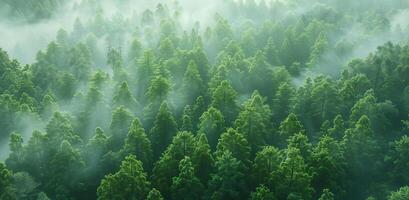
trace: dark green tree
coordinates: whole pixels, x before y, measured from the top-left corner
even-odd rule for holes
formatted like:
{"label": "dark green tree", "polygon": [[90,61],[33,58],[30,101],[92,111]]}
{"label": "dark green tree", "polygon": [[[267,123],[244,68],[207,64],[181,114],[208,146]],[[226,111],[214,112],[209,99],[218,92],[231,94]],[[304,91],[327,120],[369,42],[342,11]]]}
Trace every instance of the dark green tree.
{"label": "dark green tree", "polygon": [[152,162],[153,157],[152,153],[153,154],[150,140],[148,138],[143,127],[138,118],[135,118],[133,121],[128,133],[127,137],[126,137],[124,146],[122,150],[125,156],[126,155],[132,154],[136,156],[142,163],[145,169],[149,169],[148,166],[150,166]]}
{"label": "dark green tree", "polygon": [[177,131],[177,125],[175,120],[171,112],[168,107],[166,102],[164,102],[161,106],[155,120],[154,125],[150,131],[150,132],[149,136],[152,143],[152,147],[154,155],[154,158],[157,159],[170,143],[175,135]]}
{"label": "dark green tree", "polygon": [[141,161],[138,161],[134,155],[130,155],[125,158],[120,167],[120,170],[114,174],[110,174],[105,176],[97,190],[98,199],[102,200],[109,199],[145,199],[149,191],[150,185],[146,174],[143,169]]}
{"label": "dark green tree", "polygon": [[173,176],[171,189],[172,193],[172,199],[182,199],[193,200],[198,199],[203,196],[202,195],[203,191],[203,186],[200,181],[195,175],[195,171],[191,160],[189,157],[186,157],[180,161],[179,164],[179,175],[175,177],[174,178]]}
{"label": "dark green tree", "polygon": [[244,180],[245,176],[242,166],[242,164],[238,159],[234,158],[230,151],[226,150],[223,154],[217,157],[216,162],[216,170],[209,182],[209,190],[207,191],[208,199],[216,200],[229,199],[227,200],[240,199],[247,195],[246,185]]}
{"label": "dark green tree", "polygon": [[226,123],[228,124],[232,124],[233,120],[235,120],[238,111],[237,98],[237,93],[230,85],[228,81],[222,81],[218,87],[213,91],[212,97],[212,101],[211,106],[212,106],[220,111],[225,118]]}
{"label": "dark green tree", "polygon": [[198,132],[206,135],[209,141],[210,147],[214,150],[216,147],[221,134],[223,133],[225,129],[225,125],[224,118],[221,112],[215,108],[214,107],[210,107],[206,112],[204,112],[200,118],[200,122],[198,126]]}

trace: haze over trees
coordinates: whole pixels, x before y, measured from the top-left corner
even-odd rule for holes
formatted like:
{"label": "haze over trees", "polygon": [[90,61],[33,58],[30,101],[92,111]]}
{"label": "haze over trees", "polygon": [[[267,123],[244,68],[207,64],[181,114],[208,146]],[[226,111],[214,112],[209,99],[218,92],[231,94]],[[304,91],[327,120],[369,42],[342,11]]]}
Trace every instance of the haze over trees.
{"label": "haze over trees", "polygon": [[173,200],[189,199],[314,200],[409,199],[409,35],[409,2],[405,0],[329,0],[228,0],[224,1],[72,0],[36,0],[24,1],[0,0],[0,200],[28,199],[37,200],[55,199],[60,200],[79,199],[120,200],[124,199]]}

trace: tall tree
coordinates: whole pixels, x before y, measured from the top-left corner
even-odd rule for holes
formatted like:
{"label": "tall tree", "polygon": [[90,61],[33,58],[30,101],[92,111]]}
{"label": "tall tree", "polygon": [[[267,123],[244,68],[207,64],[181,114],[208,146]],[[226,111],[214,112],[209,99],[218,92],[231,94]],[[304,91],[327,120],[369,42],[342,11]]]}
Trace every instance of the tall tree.
{"label": "tall tree", "polygon": [[125,107],[121,106],[121,107],[116,108],[112,114],[112,118],[110,126],[110,131],[111,135],[110,140],[110,146],[112,150],[119,150],[123,146],[126,136],[129,131],[129,128],[131,124],[133,119],[132,115]]}
{"label": "tall tree", "polygon": [[131,110],[135,113],[137,110],[139,106],[139,104],[133,96],[131,92],[129,90],[127,82],[123,82],[117,91],[115,96],[113,98],[114,106],[116,107],[123,106]]}
{"label": "tall tree", "polygon": [[240,199],[247,194],[245,180],[245,175],[240,161],[234,157],[230,151],[225,150],[222,155],[218,156],[216,163],[216,172],[212,176],[211,180],[209,182],[209,190],[207,191],[208,199],[216,200],[229,199]]}
{"label": "tall tree", "polygon": [[187,67],[186,71],[184,75],[182,89],[184,96],[186,104],[191,104],[195,101],[197,97],[203,94],[204,86],[204,84],[200,74],[199,71],[197,64],[192,60]]}
{"label": "tall tree", "polygon": [[253,154],[266,144],[266,142],[268,135],[271,130],[270,123],[271,111],[268,105],[264,104],[264,99],[257,93],[259,92],[254,92],[251,98],[245,104],[243,110],[239,113],[238,117],[235,122],[236,127],[239,132],[244,134],[251,147]]}
{"label": "tall tree", "polygon": [[253,163],[251,171],[252,173],[254,185],[265,184],[265,185],[268,183],[271,173],[277,170],[281,162],[281,158],[280,151],[276,148],[272,146],[266,146],[261,150],[257,153]]}
{"label": "tall tree", "polygon": [[214,164],[214,160],[212,154],[211,149],[205,134],[202,133],[197,136],[197,143],[192,155],[192,162],[194,166],[196,175],[200,180],[203,185],[206,186],[210,177],[211,172],[213,172]]}
{"label": "tall tree", "polygon": [[225,125],[224,118],[221,112],[215,108],[214,107],[210,107],[206,112],[204,112],[200,118],[199,128],[198,132],[201,133],[206,134],[207,138],[209,139],[209,143],[210,147],[214,150],[215,149],[221,134],[223,133],[225,129]]}
{"label": "tall tree", "polygon": [[133,154],[134,155],[141,161],[145,169],[149,169],[148,167],[151,165],[152,161],[153,152],[152,151],[151,143],[147,136],[143,127],[138,118],[135,118],[133,121],[128,133],[124,146],[122,150],[125,155]]}
{"label": "tall tree", "polygon": [[246,166],[249,166],[250,162],[250,147],[247,141],[243,135],[236,130],[231,128],[229,128],[226,132],[222,134],[219,140],[219,142],[217,146],[217,149],[215,153],[216,157],[223,156],[224,152],[229,151],[232,155],[234,157],[240,161],[240,162]]}
{"label": "tall tree", "polygon": [[274,187],[273,191],[277,196],[280,199],[298,198],[303,199],[311,199],[312,197],[313,188],[310,186],[312,177],[307,170],[307,166],[302,158],[299,150],[295,148],[287,148],[285,157],[276,171],[272,173],[271,180],[270,179],[273,189]]}
{"label": "tall tree", "polygon": [[194,168],[190,158],[186,157],[180,161],[179,164],[179,175],[175,177],[173,177],[171,189],[172,193],[172,199],[180,199],[193,200],[198,199],[203,196],[202,195],[203,191],[203,186],[200,181],[195,175]]}
{"label": "tall tree", "polygon": [[179,162],[187,156],[191,157],[193,153],[195,148],[196,142],[192,133],[188,132],[179,132],[173,139],[172,144],[170,144],[160,159],[155,164],[152,173],[152,180],[154,187],[158,188],[161,192],[164,198],[171,198],[171,188],[172,178],[179,174]]}
{"label": "tall tree", "polygon": [[102,181],[97,191],[98,199],[102,200],[109,199],[145,199],[149,191],[150,184],[147,178],[147,174],[143,171],[142,163],[136,159],[135,155],[130,155],[125,158],[120,167],[120,170],[114,174],[110,174],[106,176]]}
{"label": "tall tree", "polygon": [[212,101],[211,106],[212,106],[217,109],[222,113],[225,118],[227,124],[232,124],[233,120],[235,120],[238,111],[237,100],[237,92],[232,88],[228,82],[229,81],[222,81],[218,87],[213,91],[212,97]]}
{"label": "tall tree", "polygon": [[355,124],[353,128],[346,130],[344,138],[345,148],[345,158],[347,161],[347,176],[352,177],[347,181],[350,182],[349,187],[347,187],[347,194],[352,196],[353,193],[361,195],[362,198],[364,198],[365,193],[359,191],[365,190],[369,192],[370,185],[373,184],[377,177],[380,163],[379,159],[379,146],[374,138],[374,134],[371,128],[370,121],[367,116],[363,115]]}
{"label": "tall tree", "polygon": [[150,139],[152,143],[152,147],[154,155],[154,158],[157,159],[170,143],[177,130],[177,125],[175,120],[171,112],[168,107],[166,102],[164,102],[161,106],[155,120],[154,125],[150,131]]}

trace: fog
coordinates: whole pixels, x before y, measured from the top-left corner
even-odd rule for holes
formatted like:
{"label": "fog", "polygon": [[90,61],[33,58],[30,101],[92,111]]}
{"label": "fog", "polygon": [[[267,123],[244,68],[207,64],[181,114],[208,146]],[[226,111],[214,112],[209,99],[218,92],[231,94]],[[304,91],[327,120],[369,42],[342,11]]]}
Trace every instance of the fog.
{"label": "fog", "polygon": [[[163,164],[161,159],[175,147],[170,144],[178,131],[192,132],[196,141],[201,133],[217,144],[222,134],[211,131],[253,131],[251,112],[256,112],[257,135],[243,133],[242,137],[249,142],[248,158],[240,160],[249,169],[258,152],[268,145],[276,146],[282,160],[292,148],[283,123],[297,119],[304,126],[291,136],[305,136],[311,143],[309,150],[300,149],[302,162],[311,164],[304,154],[319,145],[320,140],[336,127],[335,116],[345,119],[341,136],[334,136],[334,143],[345,144],[351,133],[358,130],[361,114],[363,124],[376,129],[380,121],[388,118],[383,130],[374,130],[378,135],[393,125],[391,132],[403,133],[409,107],[409,100],[391,93],[409,92],[404,80],[389,83],[399,85],[388,91],[388,73],[406,59],[400,54],[401,46],[409,45],[409,2],[402,0],[327,0],[75,0],[30,0],[24,1],[0,0],[0,118],[0,161],[17,173],[26,173],[39,183],[31,192],[31,200],[42,194],[58,200],[61,195],[70,199],[93,199],[97,197],[96,189],[105,175],[116,173],[127,154],[137,154],[155,187],[162,187],[154,181],[170,184],[171,180],[156,180],[154,167]],[[81,181],[85,188],[77,193],[78,187],[58,180],[68,177]],[[309,199],[317,199],[324,188],[313,188]],[[214,143],[209,152],[216,160],[221,158]],[[394,189],[395,185],[392,186],[374,195],[385,196],[387,190]],[[380,46],[393,44],[387,52],[381,52]],[[149,146],[151,152],[139,152],[142,145]],[[393,142],[398,136],[384,136],[388,142]],[[156,155],[143,161],[143,153]],[[249,141],[262,136],[261,143]],[[162,189],[167,200],[171,193]],[[63,170],[61,177],[51,173]],[[366,123],[365,115],[375,123]],[[246,197],[257,187],[251,186]],[[395,70],[397,76],[407,72]],[[49,171],[45,164],[57,168]],[[356,197],[361,200],[368,192]],[[344,197],[353,189],[347,188]],[[29,159],[43,159],[36,163]],[[354,61],[359,67],[350,66]],[[384,151],[389,144],[383,144]],[[343,72],[352,73],[348,77]],[[248,173],[256,173],[252,168]]]}
{"label": "fog", "polygon": [[[102,14],[101,18],[115,23],[119,22],[124,23],[125,27],[118,26],[116,31],[125,30],[119,33],[117,43],[105,37],[98,37],[96,49],[103,60],[94,60],[93,67],[103,67],[104,71],[113,77],[112,70],[106,66],[105,57],[109,46],[118,47],[124,50],[125,56],[136,30],[141,42],[147,47],[154,48],[157,42],[146,42],[151,39],[145,35],[149,28],[141,29],[139,22],[144,11],[148,9],[154,11],[161,2],[170,16],[176,16],[179,33],[197,28],[203,38],[207,27],[212,27],[216,25],[216,14],[221,16],[228,20],[235,33],[242,28],[245,21],[249,20],[256,28],[260,28],[265,20],[270,20],[285,23],[290,23],[294,20],[307,16],[317,8],[324,5],[320,3],[312,4],[297,3],[295,7],[292,1],[258,1],[252,6],[259,6],[265,10],[259,13],[250,13],[238,6],[248,4],[244,1],[227,1],[207,0],[193,1],[185,0],[164,2],[159,0],[151,1],[147,0],[107,1],[75,0],[64,3],[51,17],[32,22],[8,17],[4,14],[0,21],[0,47],[6,51],[13,58],[18,60],[22,65],[35,63],[38,52],[45,51],[50,42],[55,41],[59,30],[64,30],[70,34],[74,34],[76,21],[80,20],[82,26],[90,25],[98,13]],[[370,53],[376,50],[376,47],[390,41],[397,43],[405,43],[409,37],[405,34],[409,29],[409,9],[400,9],[395,12],[386,15],[390,27],[384,30],[371,32],[364,28],[362,23],[353,18],[343,27],[327,34],[332,46],[346,40],[352,47],[347,54],[340,57],[334,47],[326,48],[322,55],[323,59],[306,70],[297,77],[292,78],[296,85],[301,85],[306,77],[314,77],[321,73],[336,77],[352,58],[364,58]],[[87,93],[88,87],[84,85],[79,87],[72,102],[58,102],[63,112],[78,113],[83,107],[75,103],[76,98],[80,99]],[[104,93],[104,101],[110,104],[114,87],[108,87]],[[25,127],[43,127],[45,122],[38,122],[31,124],[27,121],[21,121]],[[1,160],[6,159],[7,151],[7,141],[2,141]],[[177,104],[179,95],[177,91],[168,100]],[[28,130],[24,130],[24,140],[29,138]],[[102,121],[109,122],[109,115]],[[269,8],[276,13],[268,12]],[[92,132],[94,128],[90,128],[88,132]],[[85,42],[86,38],[79,40]],[[240,37],[240,33],[234,37]],[[215,51],[211,47],[209,51]],[[247,98],[243,98],[240,102],[242,102]],[[251,94],[244,94],[245,97]],[[159,26],[157,21],[155,26]]]}

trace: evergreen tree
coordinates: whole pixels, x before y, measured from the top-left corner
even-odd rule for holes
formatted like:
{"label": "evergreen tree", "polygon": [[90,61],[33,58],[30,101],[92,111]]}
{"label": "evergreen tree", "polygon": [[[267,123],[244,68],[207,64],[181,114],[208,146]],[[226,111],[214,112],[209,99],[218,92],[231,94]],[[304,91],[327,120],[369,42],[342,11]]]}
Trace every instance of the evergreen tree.
{"label": "evergreen tree", "polygon": [[276,199],[273,194],[268,188],[263,185],[261,185],[257,187],[255,192],[252,192],[250,196],[250,200],[272,200]]}
{"label": "evergreen tree", "polygon": [[236,117],[238,109],[237,102],[237,92],[232,88],[228,82],[229,81],[222,81],[218,87],[213,91],[212,97],[212,101],[211,106],[212,106],[220,111],[225,118],[227,124],[231,124]]}
{"label": "evergreen tree", "polygon": [[251,170],[255,185],[262,184],[267,184],[271,173],[277,170],[281,162],[281,157],[280,152],[277,148],[270,146],[266,146],[256,154],[253,165]]}
{"label": "evergreen tree", "polygon": [[190,157],[186,157],[180,161],[179,164],[179,175],[175,177],[173,177],[171,189],[172,193],[172,199],[185,199],[189,200],[199,199],[202,195],[203,190],[203,186],[198,178],[195,176],[194,171],[195,171],[192,163]]}
{"label": "evergreen tree", "polygon": [[192,155],[192,162],[194,166],[196,176],[200,179],[201,183],[205,186],[210,179],[210,175],[213,171],[214,165],[214,161],[208,141],[205,134],[201,134],[197,136],[197,143]]}
{"label": "evergreen tree", "polygon": [[107,199],[145,199],[149,191],[150,184],[147,178],[147,174],[143,171],[142,163],[136,159],[135,155],[130,155],[125,158],[120,167],[120,170],[114,174],[110,174],[105,176],[97,190],[98,198],[102,200]]}
{"label": "evergreen tree", "polygon": [[160,159],[155,163],[152,174],[152,181],[154,186],[160,190],[164,198],[171,198],[171,188],[172,178],[179,174],[179,162],[187,156],[191,157],[194,151],[196,144],[193,134],[189,132],[179,132],[173,139],[172,144],[170,144]]}
{"label": "evergreen tree", "polygon": [[287,138],[292,136],[298,133],[303,132],[304,132],[303,126],[301,124],[298,120],[296,115],[292,113],[290,113],[286,119],[280,124],[279,129],[280,136]]}
{"label": "evergreen tree", "polygon": [[123,106],[135,112],[138,107],[138,103],[129,90],[127,82],[123,82],[120,87],[116,94],[113,98],[114,106],[116,107]]}
{"label": "evergreen tree", "polygon": [[216,200],[229,199],[239,199],[244,196],[246,196],[246,186],[244,180],[245,175],[240,161],[233,157],[232,153],[227,150],[223,152],[223,154],[217,157],[216,164],[216,172],[210,177],[212,177],[209,183],[209,190],[207,191],[208,199]]}
{"label": "evergreen tree", "polygon": [[187,67],[185,74],[184,74],[182,90],[185,97],[185,100],[186,104],[191,104],[195,101],[197,97],[203,94],[204,86],[197,64],[192,60]]}
{"label": "evergreen tree", "polygon": [[216,157],[223,156],[224,152],[229,151],[232,155],[232,156],[238,160],[243,164],[247,166],[250,164],[250,147],[247,141],[243,135],[237,131],[231,128],[229,128],[226,132],[222,134],[219,140],[219,142],[217,146],[217,149],[215,153]]}
{"label": "evergreen tree", "polygon": [[273,117],[274,121],[273,122],[277,123],[277,124],[281,122],[289,115],[291,111],[291,107],[293,103],[294,93],[294,88],[289,84],[285,82],[280,85],[274,99],[273,104]]}
{"label": "evergreen tree", "polygon": [[146,199],[149,200],[163,200],[163,198],[160,192],[154,188],[148,193],[148,195]]}
{"label": "evergreen tree", "polygon": [[[351,194],[355,192],[362,195],[362,198],[364,198],[363,193],[358,191],[360,190],[369,189],[369,187],[373,182],[377,176],[377,171],[379,168],[379,161],[378,153],[379,147],[377,143],[374,138],[374,134],[371,128],[370,121],[368,117],[364,115],[357,122],[353,128],[346,130],[345,135],[343,139],[345,144],[345,158],[347,161],[347,176],[352,177],[347,181],[355,183],[350,185],[347,190],[347,194]],[[372,166],[369,168],[366,166]]]}
{"label": "evergreen tree", "polygon": [[145,169],[149,169],[148,165],[149,167],[152,161],[152,152],[151,143],[146,134],[144,129],[141,124],[138,118],[135,118],[133,121],[128,133],[124,146],[122,150],[125,155],[133,154],[134,155],[141,161]]}
{"label": "evergreen tree", "polygon": [[171,141],[177,130],[177,125],[175,120],[173,117],[171,112],[168,107],[166,103],[164,102],[161,106],[155,120],[154,125],[150,131],[150,139],[152,142],[152,147],[154,155],[154,158],[157,159],[166,148]]}
{"label": "evergreen tree", "polygon": [[215,149],[221,134],[224,132],[225,128],[224,118],[221,112],[215,108],[214,107],[210,107],[206,112],[204,112],[200,118],[199,128],[198,132],[201,133],[206,134],[207,138],[209,139],[209,143],[210,147],[214,150]]}
{"label": "evergreen tree", "polygon": [[311,186],[311,180],[312,176],[308,173],[307,166],[302,158],[299,150],[295,148],[286,148],[286,154],[278,169],[272,173],[271,180],[270,179],[273,189],[274,187],[273,191],[279,199],[285,199],[292,198],[296,197],[304,199],[311,199],[312,197],[313,188]]}
{"label": "evergreen tree", "polygon": [[129,128],[131,124],[133,119],[132,115],[125,107],[121,106],[116,109],[112,114],[112,118],[110,126],[110,131],[111,135],[110,139],[111,143],[110,145],[111,149],[116,150],[120,149],[123,145],[127,134],[129,132]]}
{"label": "evergreen tree", "polygon": [[246,102],[243,109],[239,114],[237,119],[235,123],[238,131],[244,134],[252,149],[253,155],[261,147],[266,144],[266,141],[268,137],[269,131],[271,130],[270,125],[270,118],[271,112],[268,105],[265,105],[263,100],[261,96],[256,92],[254,92],[251,99]]}

